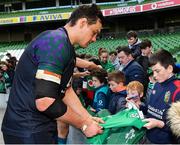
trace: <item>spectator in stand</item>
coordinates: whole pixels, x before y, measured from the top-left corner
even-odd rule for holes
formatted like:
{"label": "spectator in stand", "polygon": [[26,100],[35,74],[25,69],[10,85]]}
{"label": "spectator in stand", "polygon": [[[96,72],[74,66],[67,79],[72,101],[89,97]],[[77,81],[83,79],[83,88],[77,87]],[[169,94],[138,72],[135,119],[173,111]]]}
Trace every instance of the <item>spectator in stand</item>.
{"label": "spectator in stand", "polygon": [[[4,78],[4,71],[0,68],[0,93],[3,93],[4,94],[8,93],[6,92],[6,83],[5,83],[6,80],[5,80],[5,78]],[[1,67],[1,66],[0,66]],[[4,96],[3,96],[4,97]]]}
{"label": "spectator in stand", "polygon": [[11,64],[14,70],[15,70],[17,62],[17,58],[14,56],[13,56],[9,53],[6,54],[6,55],[8,58],[6,61]]}
{"label": "spectator in stand", "polygon": [[109,92],[109,88],[107,84],[107,73],[104,69],[100,69],[98,70],[93,70],[91,73],[93,84],[95,88],[95,93],[92,106],[91,111],[96,112],[96,113],[100,111],[101,109],[105,109],[106,108],[107,110],[109,103],[109,98],[108,94]]}
{"label": "spectator in stand", "polygon": [[147,56],[149,59],[150,56],[153,52],[152,48],[152,44],[150,40],[148,39],[144,39],[141,43],[140,47],[142,52],[142,56]]}
{"label": "spectator in stand", "polygon": [[111,62],[109,60],[109,55],[108,51],[104,48],[99,48],[98,55],[100,62],[100,63],[102,67],[103,68],[108,72],[113,72],[111,71],[115,70],[115,68]]}
{"label": "spectator in stand", "polygon": [[129,101],[133,100],[133,101],[138,107],[141,103],[141,98],[143,97],[144,93],[144,88],[143,84],[137,81],[134,81],[130,82],[127,86],[126,91],[127,89],[127,95],[126,100]]}
{"label": "spectator in stand", "polygon": [[5,55],[9,58],[7,59],[6,60],[8,68],[7,71],[6,71],[9,76],[10,82],[11,86],[12,85],[15,72],[17,61],[16,57],[12,57],[10,53],[8,53]]}
{"label": "spectator in stand", "polygon": [[139,38],[138,37],[137,32],[133,31],[129,31],[126,36],[127,36],[129,47],[132,51],[132,57],[135,59],[139,56],[141,55],[141,51],[140,46],[141,42]]}
{"label": "spectator in stand", "polygon": [[111,62],[115,68],[116,71],[120,70],[120,64],[119,60],[117,56],[117,52],[116,51],[113,51],[109,52],[109,58]]}
{"label": "spectator in stand", "polygon": [[[154,79],[151,77],[149,77],[149,75],[148,71],[152,69],[149,68],[149,57],[151,56],[152,52],[152,44],[150,40],[146,39],[142,41],[140,46],[142,53],[137,59],[136,59],[139,64],[143,67],[145,74],[147,83],[148,82],[152,80],[148,80],[150,79]],[[149,89],[148,91],[150,91],[151,90],[150,85],[152,86],[153,83],[151,82],[147,85],[149,86],[145,86],[145,90],[144,94],[146,94],[147,99],[148,97],[147,90],[148,89]]]}
{"label": "spectator in stand", "polygon": [[11,86],[11,81],[9,75],[7,73],[8,68],[8,64],[5,62],[0,62],[0,93],[3,93],[0,97],[3,97],[1,101],[4,100],[5,100],[5,103],[8,101],[10,88]]}
{"label": "spectator in stand", "polygon": [[144,100],[147,104],[149,102],[151,94],[153,93],[154,86],[156,82],[156,80],[154,78],[153,73],[151,68],[149,66],[147,73],[149,80],[146,93],[145,100]]}
{"label": "spectator in stand", "polygon": [[180,79],[180,63],[176,61],[178,60],[175,58],[174,57],[175,65],[175,69],[174,67],[175,71],[175,74],[178,79]]}
{"label": "spectator in stand", "polygon": [[145,73],[141,65],[136,62],[132,56],[132,50],[127,47],[128,46],[122,46],[124,47],[119,47],[117,48],[118,52],[118,57],[120,61],[120,62],[123,66],[124,67],[122,71],[125,75],[126,81],[125,85],[126,83],[126,86],[129,82],[134,81],[135,81],[135,80],[140,82],[145,86],[147,86],[146,78]]}
{"label": "spectator in stand", "polygon": [[138,63],[142,66],[146,74],[147,74],[147,73],[149,66],[149,58],[152,53],[152,44],[150,40],[146,39],[142,41],[140,47],[140,48],[142,52],[142,54],[136,59]]}
{"label": "spectator in stand", "polygon": [[9,76],[8,71],[9,70],[8,65],[6,62],[0,62],[0,69],[2,70],[3,76],[5,80],[6,88],[8,91],[7,93],[9,93],[9,88],[10,88],[12,84],[11,79]]}
{"label": "spectator in stand", "polygon": [[162,49],[151,55],[149,59],[150,65],[152,69],[154,78],[156,81],[148,102],[145,106],[145,107],[141,106],[141,109],[142,107],[144,111],[143,111],[147,118],[144,121],[148,122],[143,126],[148,129],[146,133],[146,144],[171,144],[176,143],[171,132],[169,124],[167,120],[167,112],[170,107],[172,103],[180,100],[180,88],[179,90],[180,84],[180,80],[176,79],[175,75],[174,74],[174,68],[175,64],[172,55],[166,50]]}
{"label": "spectator in stand", "polygon": [[110,88],[113,93],[110,97],[110,101],[108,109],[111,113],[112,114],[114,114],[124,109],[125,109],[126,105],[126,95],[127,97],[125,82],[125,77],[123,73],[124,72],[119,71],[117,72],[113,72],[108,74],[108,83]]}
{"label": "spectator in stand", "polygon": [[[85,89],[84,87],[83,90],[84,94],[83,95],[85,99],[86,104],[86,108],[87,107],[92,104],[94,96],[94,93],[95,89],[93,85],[92,77],[93,76],[89,75],[85,77],[83,82],[84,84]],[[102,67],[100,63],[99,59],[93,57],[89,59],[89,61],[95,63],[97,65],[102,68]]]}

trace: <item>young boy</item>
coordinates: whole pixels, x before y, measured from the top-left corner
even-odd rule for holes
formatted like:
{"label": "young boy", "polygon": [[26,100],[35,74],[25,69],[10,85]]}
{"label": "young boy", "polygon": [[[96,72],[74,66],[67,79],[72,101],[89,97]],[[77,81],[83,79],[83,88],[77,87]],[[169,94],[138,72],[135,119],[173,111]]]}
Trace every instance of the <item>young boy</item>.
{"label": "young boy", "polygon": [[141,43],[140,39],[139,39],[136,31],[131,31],[127,32],[127,38],[129,46],[129,47],[132,51],[132,57],[135,59],[139,56],[141,55],[141,51],[140,47]]}
{"label": "young boy", "polygon": [[155,85],[153,89],[153,93],[150,95],[150,99],[147,105],[146,104],[147,114],[147,118],[145,121],[149,122],[144,126],[148,129],[147,134],[147,143],[164,144],[170,144],[174,142],[174,138],[172,137],[172,133],[167,122],[167,111],[169,108],[172,102],[174,102],[180,99],[180,92],[178,88],[179,84],[179,80],[176,79],[174,75],[174,67],[175,65],[174,60],[172,56],[167,50],[162,49],[151,55],[150,59],[149,59],[151,67],[153,72],[153,76],[156,81]]}
{"label": "young boy", "polygon": [[130,82],[127,86],[126,91],[127,89],[127,95],[126,100],[129,101],[133,101],[137,106],[141,104],[141,98],[142,98],[144,93],[142,92],[144,92],[144,88],[143,84],[137,81],[134,81]]}
{"label": "young boy", "polygon": [[113,93],[111,97],[110,96],[111,100],[112,101],[110,101],[108,110],[113,114],[114,114],[124,109],[126,104],[126,99],[125,99],[127,94],[126,94],[125,77],[123,73],[119,71],[120,72],[113,72],[108,74],[108,81],[110,88]]}
{"label": "young boy", "polygon": [[147,104],[150,100],[150,96],[153,92],[154,84],[155,86],[156,81],[153,76],[153,73],[151,68],[148,68],[148,72],[147,70],[149,81],[146,93],[145,100]]}
{"label": "young boy", "polygon": [[91,73],[93,84],[93,85],[95,88],[95,93],[92,106],[91,111],[93,111],[97,113],[98,112],[102,109],[104,109],[108,107],[108,103],[109,101],[108,96],[108,92],[109,88],[107,84],[107,73],[104,69],[100,69],[98,70],[93,70]]}
{"label": "young boy", "polygon": [[149,143],[158,144],[169,144],[174,143],[174,139],[168,123],[167,120],[167,111],[170,107],[172,103],[177,101],[180,100],[180,91],[179,87],[180,81],[176,79],[175,75],[174,74],[174,68],[175,64],[172,56],[167,50],[161,49],[155,53],[150,56],[149,62],[153,72],[153,76],[156,81],[155,85],[150,96],[150,101],[146,104],[145,108],[147,113],[146,115],[147,119],[143,120],[147,122],[144,126],[148,129],[146,135],[146,144],[151,144]]}

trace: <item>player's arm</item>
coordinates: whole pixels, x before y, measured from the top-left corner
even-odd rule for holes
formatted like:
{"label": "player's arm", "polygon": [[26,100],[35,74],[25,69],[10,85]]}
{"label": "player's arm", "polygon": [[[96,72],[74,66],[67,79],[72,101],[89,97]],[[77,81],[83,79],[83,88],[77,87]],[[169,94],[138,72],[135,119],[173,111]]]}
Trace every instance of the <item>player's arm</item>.
{"label": "player's arm", "polygon": [[102,68],[100,65],[96,65],[95,63],[89,61],[76,57],[76,65],[77,67],[89,69],[89,70]]}
{"label": "player's arm", "polygon": [[35,99],[36,106],[38,110],[46,115],[50,118],[55,119],[59,119],[73,125],[78,128],[84,128],[83,127],[87,128],[85,130],[83,129],[83,131],[87,137],[90,137],[97,134],[102,132],[101,128],[93,119],[83,107],[73,90],[72,88],[67,89],[67,90],[64,97],[60,96],[59,91],[59,87],[61,75],[55,74],[55,73],[43,70],[38,70],[36,74],[35,84],[35,88],[36,100]]}

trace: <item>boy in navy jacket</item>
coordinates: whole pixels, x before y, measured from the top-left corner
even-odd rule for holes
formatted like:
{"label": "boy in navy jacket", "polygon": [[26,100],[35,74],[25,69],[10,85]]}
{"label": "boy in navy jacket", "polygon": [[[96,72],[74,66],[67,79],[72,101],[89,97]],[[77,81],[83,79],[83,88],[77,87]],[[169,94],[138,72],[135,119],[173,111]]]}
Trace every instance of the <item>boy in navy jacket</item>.
{"label": "boy in navy jacket", "polygon": [[175,141],[169,126],[169,124],[167,120],[167,112],[172,102],[177,102],[175,101],[180,100],[180,91],[179,86],[180,82],[176,78],[173,73],[175,64],[172,55],[167,51],[162,49],[151,55],[150,60],[149,58],[150,63],[153,73],[154,79],[155,77],[156,82],[149,99],[149,102],[145,105],[146,115],[147,118],[144,121],[148,122],[144,125],[148,130],[146,136],[146,143],[151,144],[149,143],[158,144],[167,144],[176,143],[173,141]]}
{"label": "boy in navy jacket", "polygon": [[114,114],[124,109],[125,109],[126,102],[126,98],[127,92],[126,94],[125,78],[125,74],[124,76],[123,72],[113,72],[108,74],[108,81],[110,88],[113,93],[111,97],[110,96],[111,100],[112,101],[110,101],[108,110],[113,114]]}

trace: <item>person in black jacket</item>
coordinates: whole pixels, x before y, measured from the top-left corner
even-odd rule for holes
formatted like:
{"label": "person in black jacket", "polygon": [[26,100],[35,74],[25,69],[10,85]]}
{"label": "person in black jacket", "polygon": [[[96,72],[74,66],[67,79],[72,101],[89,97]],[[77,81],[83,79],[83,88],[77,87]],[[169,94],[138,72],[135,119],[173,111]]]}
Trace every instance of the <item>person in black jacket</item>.
{"label": "person in black jacket", "polygon": [[136,32],[134,31],[129,31],[127,34],[127,36],[129,47],[132,51],[132,57],[135,59],[139,56],[141,55],[141,51],[140,46],[141,42],[139,38],[138,40],[138,36]]}
{"label": "person in black jacket", "polygon": [[152,44],[150,40],[146,39],[142,41],[140,47],[140,48],[142,52],[142,54],[136,59],[138,63],[142,66],[146,74],[149,67],[149,58],[152,53]]}
{"label": "person in black jacket", "polygon": [[[142,52],[142,54],[136,59],[139,64],[143,67],[145,73],[146,79],[147,82],[151,81],[149,79],[148,80],[149,76],[148,72],[150,68],[149,59],[150,55],[151,57],[152,51],[152,44],[150,40],[148,39],[144,39],[141,43],[140,48]],[[147,88],[145,88],[144,94],[146,94],[147,90]]]}

